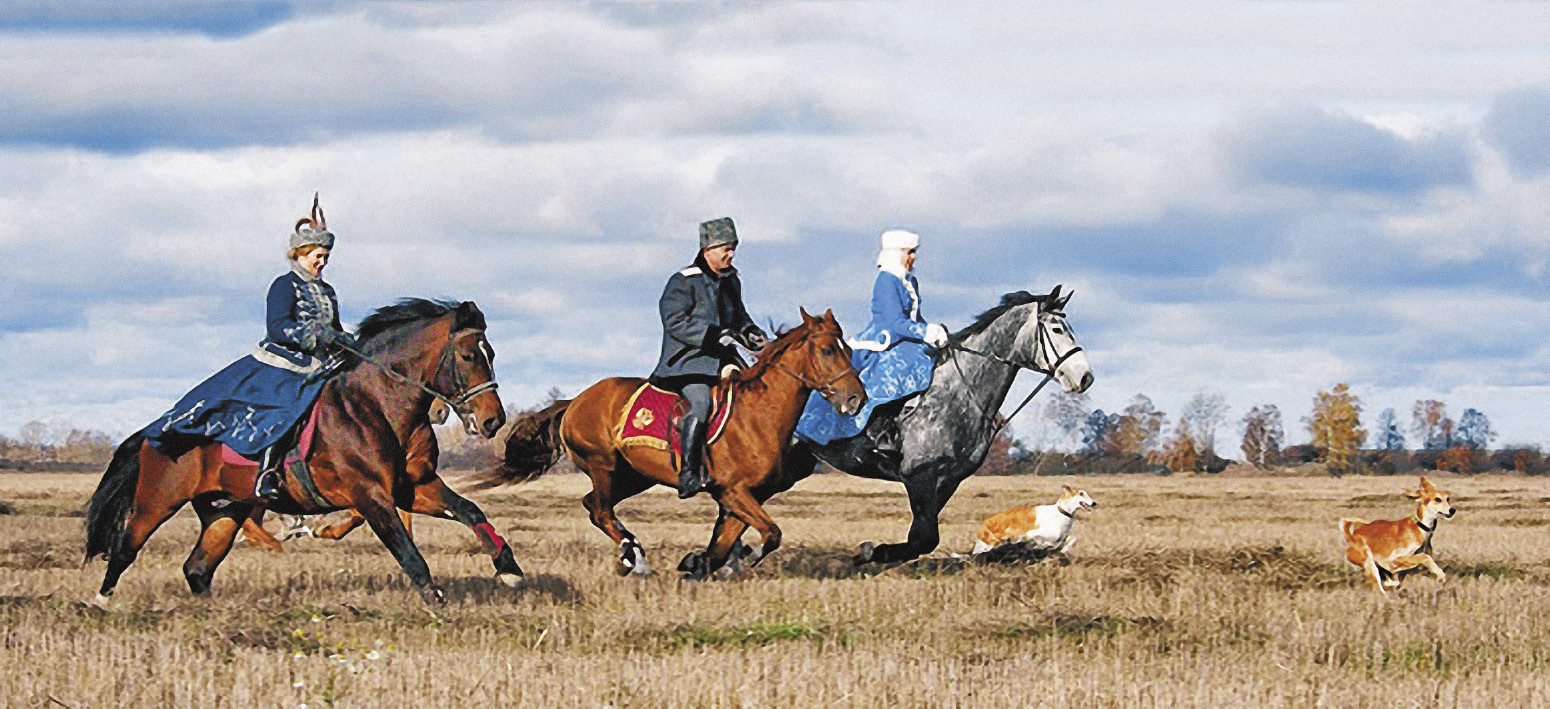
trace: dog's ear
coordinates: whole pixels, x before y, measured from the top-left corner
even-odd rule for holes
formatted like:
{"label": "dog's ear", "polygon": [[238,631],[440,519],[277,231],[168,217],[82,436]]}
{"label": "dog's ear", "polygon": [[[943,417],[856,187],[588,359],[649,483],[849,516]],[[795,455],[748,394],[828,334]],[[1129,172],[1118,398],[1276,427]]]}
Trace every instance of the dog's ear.
{"label": "dog's ear", "polygon": [[1420,490],[1424,492],[1435,492],[1436,490],[1435,486],[1426,478],[1423,476],[1419,478],[1420,486]]}
{"label": "dog's ear", "polygon": [[1422,498],[1425,494],[1425,490],[1415,490],[1413,491],[1407,491],[1405,494],[1406,497],[1413,500],[1418,500]]}
{"label": "dog's ear", "polygon": [[1065,496],[1072,496],[1077,494],[1077,490],[1068,484],[1062,486],[1062,489]]}

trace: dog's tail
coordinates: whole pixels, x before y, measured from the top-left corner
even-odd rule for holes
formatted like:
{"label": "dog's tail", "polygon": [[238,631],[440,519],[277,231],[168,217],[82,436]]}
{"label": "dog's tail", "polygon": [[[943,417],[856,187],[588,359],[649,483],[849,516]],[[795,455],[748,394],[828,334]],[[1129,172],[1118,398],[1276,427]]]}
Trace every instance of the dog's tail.
{"label": "dog's tail", "polygon": [[1361,526],[1368,523],[1366,521],[1357,519],[1342,519],[1339,523],[1340,530],[1345,540],[1349,544],[1355,544],[1360,541],[1356,536],[1356,529]]}

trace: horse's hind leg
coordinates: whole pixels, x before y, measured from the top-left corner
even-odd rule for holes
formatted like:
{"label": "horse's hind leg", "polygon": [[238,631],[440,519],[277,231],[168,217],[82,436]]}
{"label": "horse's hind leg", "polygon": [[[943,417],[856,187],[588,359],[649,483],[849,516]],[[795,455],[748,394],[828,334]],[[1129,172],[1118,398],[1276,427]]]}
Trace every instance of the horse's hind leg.
{"label": "horse's hind leg", "polygon": [[508,586],[513,587],[520,585],[523,579],[523,573],[506,541],[499,535],[478,506],[450,489],[438,478],[434,478],[429,482],[416,487],[413,512],[460,521],[472,529],[493,559],[497,579]]}
{"label": "horse's hind leg", "polygon": [[194,502],[195,510],[201,520],[202,530],[193,550],[183,566],[184,574],[191,591],[197,595],[207,595],[216,568],[230,551],[237,533],[249,518],[252,508],[234,502],[222,508],[213,507],[210,500],[199,499]]}
{"label": "horse's hind leg", "polygon": [[254,506],[242,523],[240,531],[243,537],[251,544],[269,551],[278,552],[283,552],[283,548],[279,540],[262,527],[262,522],[266,509],[261,506]]}
{"label": "horse's hind leg", "polygon": [[[343,521],[318,528],[313,534],[318,538],[324,539],[337,540],[341,539],[360,526],[365,523],[365,518],[358,510],[349,509],[347,518]],[[413,539],[413,526],[412,517],[408,511],[400,510],[400,518],[407,532]]]}
{"label": "horse's hind leg", "polygon": [[614,508],[618,502],[648,489],[654,483],[620,460],[610,465],[583,465],[594,483],[594,489],[583,497],[583,504],[588,511],[593,524],[603,532],[620,547],[621,555],[616,565],[616,572],[621,576],[635,575],[645,576],[651,573],[643,548],[636,537],[618,520]]}
{"label": "horse's hind leg", "polygon": [[135,560],[140,550],[152,534],[181,508],[187,500],[165,501],[142,501],[137,498],[133,511],[109,559],[104,579],[94,603],[104,605],[112,594],[122,574]]}

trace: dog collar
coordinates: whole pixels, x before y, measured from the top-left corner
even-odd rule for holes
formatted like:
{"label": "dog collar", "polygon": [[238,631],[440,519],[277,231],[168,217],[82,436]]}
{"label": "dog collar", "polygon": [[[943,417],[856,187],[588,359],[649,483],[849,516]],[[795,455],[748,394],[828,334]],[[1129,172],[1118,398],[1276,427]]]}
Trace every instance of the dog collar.
{"label": "dog collar", "polygon": [[1435,521],[1431,528],[1426,527],[1418,515],[1413,514],[1412,518],[1419,528],[1425,532],[1430,533],[1435,529],[1436,524]]}
{"label": "dog collar", "polygon": [[1062,508],[1057,505],[1057,510],[1069,518],[1074,518],[1074,514],[1075,510],[1068,512]]}

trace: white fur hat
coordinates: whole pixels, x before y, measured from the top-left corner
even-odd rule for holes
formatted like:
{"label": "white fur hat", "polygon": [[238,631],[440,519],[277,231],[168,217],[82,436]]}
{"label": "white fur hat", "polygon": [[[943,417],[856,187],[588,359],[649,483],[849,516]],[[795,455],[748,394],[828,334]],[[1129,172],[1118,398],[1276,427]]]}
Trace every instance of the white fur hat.
{"label": "white fur hat", "polygon": [[918,248],[920,239],[918,234],[910,231],[899,229],[891,229],[881,232],[881,249],[911,249]]}

